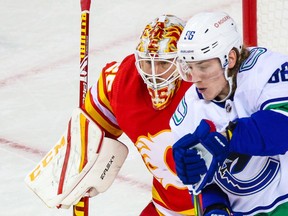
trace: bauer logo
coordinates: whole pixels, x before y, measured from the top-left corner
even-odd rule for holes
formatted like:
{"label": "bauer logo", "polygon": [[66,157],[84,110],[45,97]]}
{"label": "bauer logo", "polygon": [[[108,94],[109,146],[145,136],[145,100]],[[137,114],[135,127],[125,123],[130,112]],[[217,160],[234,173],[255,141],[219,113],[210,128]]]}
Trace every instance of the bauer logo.
{"label": "bauer logo", "polygon": [[195,31],[187,31],[184,37],[184,40],[192,40],[195,34]]}
{"label": "bauer logo", "polygon": [[83,59],[88,51],[87,49],[88,45],[88,18],[86,14],[82,14],[81,17],[81,32],[80,49],[80,55],[81,59]]}

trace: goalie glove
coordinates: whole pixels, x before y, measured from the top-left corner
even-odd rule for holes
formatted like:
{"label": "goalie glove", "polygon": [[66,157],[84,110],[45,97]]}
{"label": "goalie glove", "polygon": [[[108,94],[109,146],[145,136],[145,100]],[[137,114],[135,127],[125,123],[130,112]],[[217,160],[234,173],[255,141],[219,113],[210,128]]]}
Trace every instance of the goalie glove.
{"label": "goalie glove", "polygon": [[183,137],[179,140],[173,145],[173,154],[175,162],[177,175],[183,183],[187,185],[191,184],[193,193],[198,194],[206,185],[206,184],[211,182],[216,171],[222,164],[228,155],[228,142],[226,138],[221,134],[216,131],[215,125],[211,121],[205,120],[201,120],[199,125],[193,134],[189,134]]}
{"label": "goalie glove", "polygon": [[59,141],[47,154],[35,168],[25,177],[25,182],[30,189],[49,207],[68,208],[72,205],[76,204],[83,196],[94,196],[107,190],[113,182],[116,177],[128,154],[128,150],[126,146],[117,140],[111,139],[104,137],[104,133],[101,128],[90,119],[81,109],[77,108],[74,112],[69,122],[68,128]]}

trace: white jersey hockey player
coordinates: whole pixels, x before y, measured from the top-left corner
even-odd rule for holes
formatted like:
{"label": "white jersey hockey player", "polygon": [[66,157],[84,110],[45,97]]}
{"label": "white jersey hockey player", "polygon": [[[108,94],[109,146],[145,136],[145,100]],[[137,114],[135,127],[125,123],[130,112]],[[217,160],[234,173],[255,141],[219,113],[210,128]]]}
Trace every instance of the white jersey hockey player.
{"label": "white jersey hockey player", "polygon": [[228,14],[219,12],[199,13],[190,19],[183,31],[178,46],[178,64],[182,78],[195,84],[186,93],[170,121],[170,125],[177,141],[173,146],[173,153],[177,174],[184,184],[191,184],[196,192],[200,192],[206,185],[216,183],[228,196],[233,215],[255,215],[259,213],[263,215],[288,215],[288,83],[288,56],[272,52],[266,48],[258,47],[244,48],[240,35],[233,20]]}

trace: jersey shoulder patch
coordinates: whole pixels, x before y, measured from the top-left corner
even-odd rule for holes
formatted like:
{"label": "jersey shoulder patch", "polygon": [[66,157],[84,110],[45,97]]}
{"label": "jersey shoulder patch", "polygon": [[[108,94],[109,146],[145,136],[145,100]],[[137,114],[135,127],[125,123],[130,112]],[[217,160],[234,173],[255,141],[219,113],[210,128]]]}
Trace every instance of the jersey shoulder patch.
{"label": "jersey shoulder patch", "polygon": [[250,50],[250,54],[248,58],[244,61],[240,67],[239,73],[246,71],[248,71],[252,68],[254,67],[258,60],[260,56],[266,52],[267,50],[266,48],[260,47],[255,47]]}

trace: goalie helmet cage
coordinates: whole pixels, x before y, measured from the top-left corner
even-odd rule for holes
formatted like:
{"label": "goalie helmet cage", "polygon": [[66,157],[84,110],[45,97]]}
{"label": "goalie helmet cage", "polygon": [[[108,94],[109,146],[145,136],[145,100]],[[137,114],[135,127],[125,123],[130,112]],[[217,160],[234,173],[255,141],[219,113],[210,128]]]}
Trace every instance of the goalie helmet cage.
{"label": "goalie helmet cage", "polygon": [[266,47],[274,51],[283,53],[288,55],[288,0],[242,0],[242,4],[243,34],[244,44],[247,46],[261,46]]}

